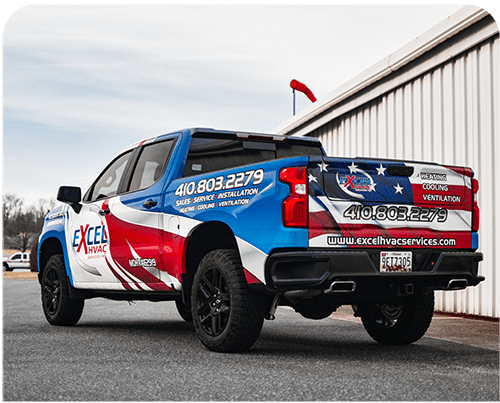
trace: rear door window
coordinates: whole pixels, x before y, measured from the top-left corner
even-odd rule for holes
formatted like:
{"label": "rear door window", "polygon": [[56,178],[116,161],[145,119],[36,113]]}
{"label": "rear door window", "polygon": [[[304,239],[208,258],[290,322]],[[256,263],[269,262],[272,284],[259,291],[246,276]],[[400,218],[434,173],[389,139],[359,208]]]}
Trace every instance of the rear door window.
{"label": "rear door window", "polygon": [[236,139],[226,139],[214,138],[196,137],[192,139],[183,176],[185,177],[200,174],[268,161],[283,158],[304,155],[313,155],[322,156],[323,152],[320,143],[305,144],[304,142],[289,139],[283,142],[259,141],[251,141]]}
{"label": "rear door window", "polygon": [[[275,149],[260,150],[260,149],[245,149],[242,140],[200,138],[193,138],[191,144],[184,172],[184,177],[235,167],[275,159]],[[270,146],[275,146],[271,142]]]}
{"label": "rear door window", "polygon": [[153,143],[143,147],[134,170],[128,191],[135,191],[144,189],[150,186],[160,179],[164,171],[174,143],[174,139],[170,139],[165,141]]}

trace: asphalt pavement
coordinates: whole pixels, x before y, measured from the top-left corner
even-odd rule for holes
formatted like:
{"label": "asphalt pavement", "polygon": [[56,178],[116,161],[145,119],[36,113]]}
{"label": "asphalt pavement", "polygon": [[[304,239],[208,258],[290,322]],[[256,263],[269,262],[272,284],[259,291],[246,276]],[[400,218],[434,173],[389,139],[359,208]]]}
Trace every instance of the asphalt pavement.
{"label": "asphalt pavement", "polygon": [[75,327],[55,327],[46,322],[41,309],[39,285],[35,280],[4,279],[3,296],[3,401],[299,401],[333,400],[352,401],[386,400],[391,401],[499,401],[499,385],[498,322],[436,315],[426,336],[410,346],[381,346],[370,338],[357,318],[352,317],[348,308],[342,308],[330,318],[319,321],[308,320],[286,308],[278,308],[276,321],[266,321],[260,337],[252,349],[244,354],[221,354],[208,351],[199,342],[191,324],[183,321],[177,313],[173,303],[138,302],[134,304],[100,299],[87,300],[81,321]]}

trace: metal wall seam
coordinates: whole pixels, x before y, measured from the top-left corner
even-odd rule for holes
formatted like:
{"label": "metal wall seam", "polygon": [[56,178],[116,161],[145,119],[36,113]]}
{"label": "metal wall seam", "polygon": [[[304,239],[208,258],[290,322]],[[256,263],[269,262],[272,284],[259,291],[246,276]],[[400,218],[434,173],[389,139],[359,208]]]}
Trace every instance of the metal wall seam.
{"label": "metal wall seam", "polygon": [[500,313],[498,307],[500,304],[500,300],[498,297],[498,288],[500,281],[498,270],[500,270],[500,251],[497,249],[500,244],[500,188],[498,181],[500,177],[500,161],[496,158],[500,158],[500,123],[498,117],[500,113],[500,69],[499,62],[500,58],[499,49],[499,37],[497,36],[495,41],[492,41],[491,73],[492,103],[492,145],[491,150],[493,157],[494,180],[493,183],[493,204],[495,209],[493,213],[492,226],[492,234],[494,247],[492,260],[496,265],[495,278],[493,282],[492,297],[493,315],[498,317]]}

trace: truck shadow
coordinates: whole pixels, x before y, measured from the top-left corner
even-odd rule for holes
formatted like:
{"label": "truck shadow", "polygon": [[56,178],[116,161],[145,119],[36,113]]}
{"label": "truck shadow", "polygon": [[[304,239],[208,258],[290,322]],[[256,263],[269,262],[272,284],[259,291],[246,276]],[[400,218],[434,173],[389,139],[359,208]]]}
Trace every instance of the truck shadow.
{"label": "truck shadow", "polygon": [[[353,323],[337,322],[326,325],[296,326],[292,323],[288,325],[280,324],[265,326],[259,338],[249,351],[237,354],[221,354],[228,359],[233,355],[251,358],[304,360],[334,360],[338,362],[353,363],[360,361],[366,364],[373,363],[394,363],[411,362],[416,364],[437,365],[446,360],[452,365],[468,365],[472,368],[487,366],[498,369],[499,355],[496,351],[425,337],[413,344],[401,346],[386,346],[378,344],[368,336],[361,325]],[[168,318],[163,321],[145,320],[86,321],[67,329],[73,333],[113,335],[122,339],[126,336],[138,339],[146,338],[150,341],[161,342],[174,342],[178,348],[192,350],[202,355],[206,354],[210,355],[217,354],[206,349],[197,338],[192,323]]]}
{"label": "truck shadow", "polygon": [[102,331],[112,330],[119,333],[121,332],[126,333],[134,332],[139,334],[144,333],[151,335],[168,336],[168,334],[180,334],[178,333],[194,334],[194,328],[192,323],[181,320],[175,320],[167,319],[163,321],[142,320],[140,321],[121,320],[111,321],[87,321],[78,323],[73,329],[103,330]]}

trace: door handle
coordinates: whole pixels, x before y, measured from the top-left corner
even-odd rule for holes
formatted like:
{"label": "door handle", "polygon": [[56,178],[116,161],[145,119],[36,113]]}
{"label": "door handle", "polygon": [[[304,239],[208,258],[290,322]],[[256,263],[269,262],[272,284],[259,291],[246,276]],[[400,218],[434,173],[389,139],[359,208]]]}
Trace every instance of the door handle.
{"label": "door handle", "polygon": [[156,206],[157,205],[157,201],[153,200],[148,200],[142,204],[146,208],[151,208]]}
{"label": "door handle", "polygon": [[98,211],[99,215],[103,215],[102,216],[106,215],[110,213],[110,210],[108,209],[101,209]]}

